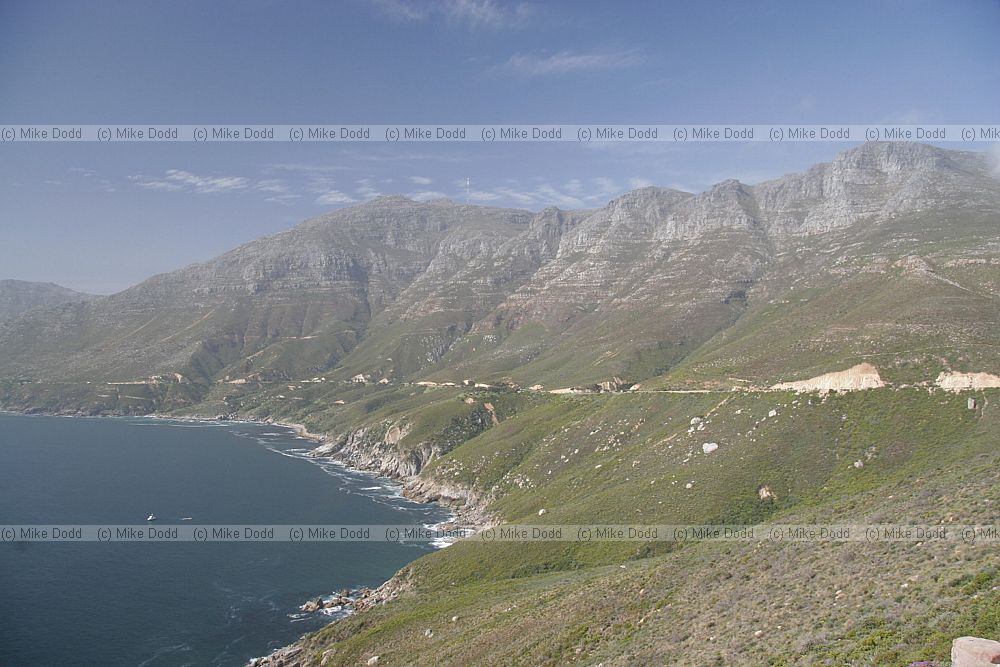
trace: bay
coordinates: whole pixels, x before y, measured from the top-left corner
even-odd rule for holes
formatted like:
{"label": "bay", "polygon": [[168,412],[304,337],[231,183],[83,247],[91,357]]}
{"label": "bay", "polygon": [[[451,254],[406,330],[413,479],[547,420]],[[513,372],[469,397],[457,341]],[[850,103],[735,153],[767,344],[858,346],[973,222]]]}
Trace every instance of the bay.
{"label": "bay", "polygon": [[[322,614],[302,614],[297,608],[307,599],[346,588],[378,586],[408,562],[434,549],[429,545],[370,542],[237,543],[18,543],[0,543],[0,665],[241,665],[333,620]],[[220,424],[141,418],[79,418],[0,414],[0,524],[142,524],[151,512],[161,524],[175,524],[189,516],[192,524],[433,524],[448,518],[444,509],[403,499],[393,483],[325,461],[303,458],[311,444],[284,427],[259,424]]]}

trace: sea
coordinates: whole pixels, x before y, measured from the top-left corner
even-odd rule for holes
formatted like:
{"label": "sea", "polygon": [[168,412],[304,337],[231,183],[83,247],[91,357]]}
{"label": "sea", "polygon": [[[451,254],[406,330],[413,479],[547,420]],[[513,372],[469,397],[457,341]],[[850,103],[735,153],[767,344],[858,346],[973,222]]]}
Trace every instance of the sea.
{"label": "sea", "polygon": [[[28,542],[0,541],[0,665],[122,665],[149,667],[172,665],[240,665],[334,621],[344,610],[305,614],[298,609],[307,600],[345,589],[378,586],[406,564],[442,545],[388,542]],[[312,444],[285,427],[264,424],[173,421],[154,418],[105,418],[30,416],[0,413],[0,525],[143,525],[151,513],[157,525],[432,525],[449,519],[448,512],[435,505],[417,503],[402,497],[396,484],[330,461],[305,457]]]}

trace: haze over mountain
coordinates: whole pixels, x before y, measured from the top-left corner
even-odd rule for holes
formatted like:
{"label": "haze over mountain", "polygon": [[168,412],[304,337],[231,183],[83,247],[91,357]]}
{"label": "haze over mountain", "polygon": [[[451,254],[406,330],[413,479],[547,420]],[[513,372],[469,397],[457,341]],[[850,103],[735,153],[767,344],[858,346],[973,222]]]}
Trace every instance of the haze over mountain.
{"label": "haze over mountain", "polygon": [[95,297],[91,295],[79,292],[51,283],[9,280],[0,280],[0,322],[9,320],[32,308],[40,306],[51,306],[64,303],[72,303],[86,301]]}

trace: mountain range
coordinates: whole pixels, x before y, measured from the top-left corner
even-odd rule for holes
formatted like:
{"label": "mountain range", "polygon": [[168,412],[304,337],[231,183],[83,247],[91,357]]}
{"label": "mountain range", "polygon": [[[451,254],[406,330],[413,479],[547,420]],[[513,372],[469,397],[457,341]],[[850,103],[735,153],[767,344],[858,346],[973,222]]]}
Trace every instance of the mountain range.
{"label": "mountain range", "polygon": [[[0,320],[0,408],[68,414],[164,414],[283,421],[318,440],[312,453],[399,479],[410,497],[443,502],[469,524],[754,524],[896,522],[992,525],[1000,497],[1000,357],[1000,181],[987,155],[908,143],[867,143],[799,173],[752,185],[728,179],[699,194],[648,186],[625,194],[599,209],[528,211],[386,197],[330,213],[110,296],[49,302]],[[952,637],[1000,635],[1000,577],[990,548],[942,541],[884,543],[582,542],[485,543],[467,539],[413,563],[358,605],[358,612],[259,664],[772,664],[896,665],[945,658]]]}
{"label": "mountain range", "polygon": [[[903,346],[922,350],[920,362],[935,368],[950,363],[947,350],[929,348],[957,337],[971,350],[989,342],[990,334],[965,318],[979,308],[996,309],[995,272],[991,265],[1000,190],[986,155],[946,150],[919,144],[876,143],[859,146],[809,170],[752,186],[729,180],[699,194],[649,187],[627,193],[598,210],[533,212],[386,197],[310,220],[286,232],[253,241],[215,259],[151,279],[110,297],[65,302],[6,322],[0,330],[0,377],[46,381],[137,380],[176,373],[202,388],[229,378],[265,378],[284,382],[324,374],[343,379],[361,373],[377,378],[481,379],[553,386],[596,382],[617,376],[636,381],[673,372],[686,383],[726,383],[726,374],[767,383],[853,359],[879,357],[887,367],[898,367]],[[759,345],[754,332],[763,319],[803,340]],[[892,309],[891,321],[872,320],[865,309],[883,312]],[[873,328],[882,328],[878,342],[869,342]]]}
{"label": "mountain range", "polygon": [[51,283],[32,282],[16,280],[0,280],[0,323],[13,319],[22,313],[36,307],[52,306],[67,303],[76,303],[86,301],[96,297],[91,295],[79,292]]}

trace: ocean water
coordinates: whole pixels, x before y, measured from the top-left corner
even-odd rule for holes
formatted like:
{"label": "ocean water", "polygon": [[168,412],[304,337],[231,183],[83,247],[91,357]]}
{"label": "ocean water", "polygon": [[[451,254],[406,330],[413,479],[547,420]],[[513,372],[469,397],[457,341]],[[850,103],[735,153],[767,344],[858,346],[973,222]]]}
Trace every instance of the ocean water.
{"label": "ocean water", "polygon": [[[20,543],[0,543],[0,665],[241,665],[333,620],[322,614],[302,615],[297,608],[307,599],[345,588],[378,585],[407,563],[433,549],[430,545],[364,542],[346,543]],[[179,524],[182,517],[192,517],[192,524],[432,524],[448,518],[443,508],[406,501],[391,483],[332,464],[301,457],[310,444],[281,427],[250,424],[191,423],[149,419],[31,417],[0,413],[0,524],[143,524],[149,512],[158,516],[158,524]]]}

